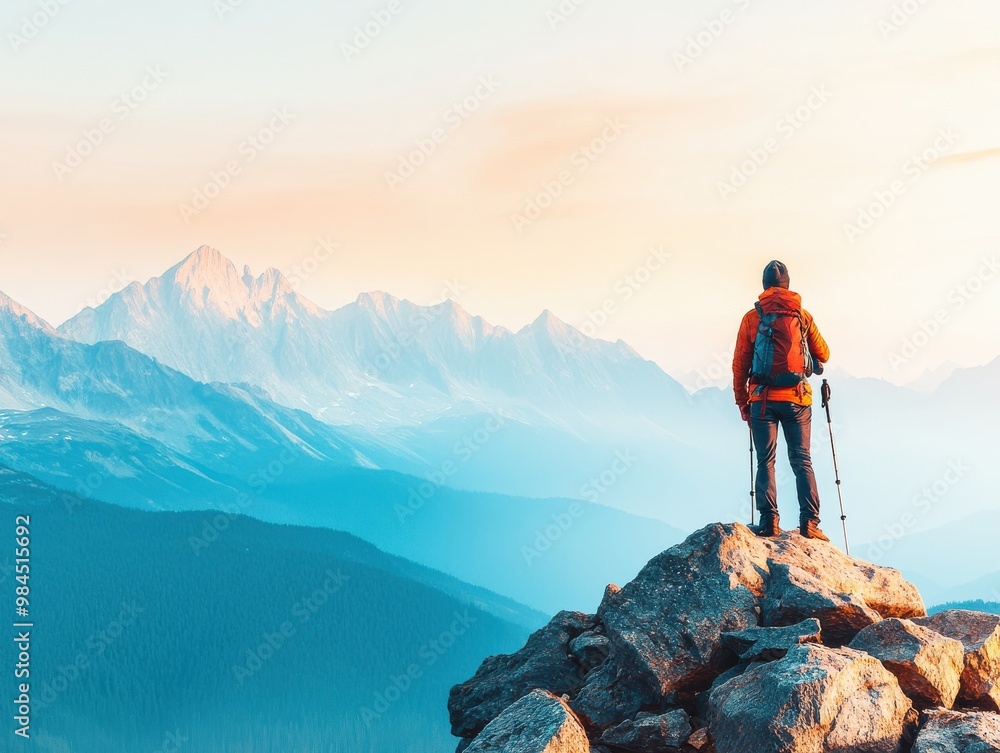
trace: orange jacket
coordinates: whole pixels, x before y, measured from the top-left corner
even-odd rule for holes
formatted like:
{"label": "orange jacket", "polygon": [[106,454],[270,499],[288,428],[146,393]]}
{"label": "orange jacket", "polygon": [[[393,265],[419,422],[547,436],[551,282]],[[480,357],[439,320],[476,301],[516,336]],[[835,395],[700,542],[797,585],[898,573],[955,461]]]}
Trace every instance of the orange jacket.
{"label": "orange jacket", "polygon": [[[749,394],[749,379],[752,366],[754,346],[760,319],[756,309],[752,309],[743,317],[734,351],[733,368],[733,384],[736,403],[740,406],[763,399],[762,394],[755,389],[753,394]],[[807,382],[797,387],[767,387],[767,401],[782,401],[805,405],[812,405],[812,388]],[[807,328],[807,342],[813,357],[824,364],[830,357],[829,347],[819,331],[811,315],[803,309],[803,319]],[[801,305],[801,298],[798,294],[779,287],[773,287],[764,291],[758,298],[762,301],[771,296],[785,297],[797,304]]]}

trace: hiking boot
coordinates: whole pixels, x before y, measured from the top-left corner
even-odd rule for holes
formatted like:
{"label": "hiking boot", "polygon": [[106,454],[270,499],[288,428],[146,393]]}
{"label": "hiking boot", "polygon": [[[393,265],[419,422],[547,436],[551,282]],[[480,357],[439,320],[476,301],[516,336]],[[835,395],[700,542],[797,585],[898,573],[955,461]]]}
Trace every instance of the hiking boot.
{"label": "hiking boot", "polygon": [[806,538],[818,540],[820,541],[829,542],[830,540],[822,530],[818,526],[818,521],[809,521],[801,523],[800,528],[800,535]]}
{"label": "hiking boot", "polygon": [[762,516],[760,524],[749,527],[752,532],[759,537],[770,538],[779,536],[782,532],[779,526],[779,518],[776,516]]}

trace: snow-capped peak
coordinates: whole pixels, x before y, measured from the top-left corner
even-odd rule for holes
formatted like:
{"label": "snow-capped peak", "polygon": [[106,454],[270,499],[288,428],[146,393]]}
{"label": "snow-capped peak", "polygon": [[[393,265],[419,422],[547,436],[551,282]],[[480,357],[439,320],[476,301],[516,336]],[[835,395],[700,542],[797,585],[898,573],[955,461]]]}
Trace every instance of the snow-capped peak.
{"label": "snow-capped peak", "polygon": [[160,288],[167,297],[183,305],[199,310],[209,309],[227,319],[245,319],[256,326],[266,317],[275,315],[280,311],[287,314],[292,306],[298,312],[316,313],[319,309],[296,294],[290,282],[280,271],[271,267],[255,278],[248,265],[240,275],[234,263],[216,249],[206,245],[201,247],[170,269],[160,279],[150,281],[150,285]]}

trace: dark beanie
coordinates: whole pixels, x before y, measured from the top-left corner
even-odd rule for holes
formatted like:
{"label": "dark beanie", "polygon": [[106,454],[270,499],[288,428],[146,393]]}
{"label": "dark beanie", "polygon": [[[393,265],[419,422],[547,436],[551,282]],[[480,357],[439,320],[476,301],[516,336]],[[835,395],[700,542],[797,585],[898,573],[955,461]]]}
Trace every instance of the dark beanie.
{"label": "dark beanie", "polygon": [[789,286],[789,274],[786,265],[779,261],[775,260],[769,263],[765,268],[763,272],[763,286],[765,290],[772,287],[779,287],[787,289]]}

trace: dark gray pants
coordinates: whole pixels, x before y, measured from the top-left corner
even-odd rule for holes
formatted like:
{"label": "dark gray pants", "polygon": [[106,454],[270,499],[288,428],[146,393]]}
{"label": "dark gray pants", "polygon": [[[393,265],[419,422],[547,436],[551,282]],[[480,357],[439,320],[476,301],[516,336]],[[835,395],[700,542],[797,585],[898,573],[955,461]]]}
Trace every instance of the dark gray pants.
{"label": "dark gray pants", "polygon": [[781,425],[787,446],[789,461],[795,477],[800,511],[800,524],[810,521],[819,521],[820,502],[810,453],[812,406],[802,406],[789,402],[768,400],[762,417],[761,412],[761,402],[751,403],[751,427],[758,460],[755,487],[757,507],[762,516],[778,515],[775,469],[778,425]]}

